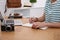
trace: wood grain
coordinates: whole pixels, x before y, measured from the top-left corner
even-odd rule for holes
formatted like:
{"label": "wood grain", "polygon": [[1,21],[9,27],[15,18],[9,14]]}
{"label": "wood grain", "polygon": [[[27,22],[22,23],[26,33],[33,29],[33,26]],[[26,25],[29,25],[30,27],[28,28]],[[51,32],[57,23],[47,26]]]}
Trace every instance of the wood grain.
{"label": "wood grain", "polygon": [[[34,29],[26,27],[20,26],[15,26],[15,31],[13,32],[2,32],[0,29],[0,40],[60,40],[60,28],[49,28],[46,30]],[[24,18],[25,19],[21,19],[24,23],[28,22],[28,20]]]}

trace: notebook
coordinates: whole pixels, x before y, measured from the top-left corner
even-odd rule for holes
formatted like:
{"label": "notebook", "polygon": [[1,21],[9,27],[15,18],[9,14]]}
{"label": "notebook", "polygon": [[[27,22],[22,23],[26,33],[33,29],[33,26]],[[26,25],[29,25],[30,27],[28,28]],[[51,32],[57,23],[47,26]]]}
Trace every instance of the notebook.
{"label": "notebook", "polygon": [[20,24],[20,26],[24,23],[22,21],[17,19],[18,20],[14,20],[14,25],[19,26]]}
{"label": "notebook", "polygon": [[[25,27],[30,27],[31,28],[33,24],[29,23],[25,23],[25,24],[20,20],[14,20],[14,25],[19,25]],[[38,29],[45,30],[49,27],[41,27]]]}
{"label": "notebook", "polygon": [[19,19],[15,20],[14,21],[14,25],[20,26],[18,25],[28,27],[32,27],[32,24],[28,23],[23,23],[22,20],[17,20]]}

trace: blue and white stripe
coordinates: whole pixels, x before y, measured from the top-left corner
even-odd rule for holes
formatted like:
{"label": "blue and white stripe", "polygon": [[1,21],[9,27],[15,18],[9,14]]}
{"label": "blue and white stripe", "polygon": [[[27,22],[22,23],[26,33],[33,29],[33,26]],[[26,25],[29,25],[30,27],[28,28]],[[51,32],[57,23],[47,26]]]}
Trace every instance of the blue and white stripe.
{"label": "blue and white stripe", "polygon": [[57,0],[55,4],[53,4],[52,5],[51,0],[47,0],[45,8],[45,22],[60,22],[60,0]]}

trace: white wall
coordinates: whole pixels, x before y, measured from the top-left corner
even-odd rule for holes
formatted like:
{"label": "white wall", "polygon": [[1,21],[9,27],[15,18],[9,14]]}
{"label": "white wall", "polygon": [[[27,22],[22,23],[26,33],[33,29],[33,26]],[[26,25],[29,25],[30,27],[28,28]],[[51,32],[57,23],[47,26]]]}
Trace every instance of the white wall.
{"label": "white wall", "polygon": [[37,0],[37,3],[36,3],[32,6],[37,7],[44,7],[45,5],[46,0]]}
{"label": "white wall", "polygon": [[[33,6],[36,7],[44,7],[45,5],[46,0],[37,0],[36,4],[35,2]],[[25,3],[31,3],[29,1],[31,0],[22,0],[23,5]]]}
{"label": "white wall", "polygon": [[[32,6],[36,8],[35,9],[31,9],[30,14],[27,13],[27,15],[33,16],[38,13],[39,14],[43,13],[40,11],[43,11],[45,4],[46,0],[37,0],[37,3],[36,3]],[[2,13],[4,17],[4,13],[6,0],[0,0],[0,10]],[[25,3],[29,3],[29,0],[22,0],[22,5],[23,3],[22,7],[24,4]],[[8,15],[9,15],[10,12],[11,14],[12,10],[13,9],[8,9],[7,13],[5,14]],[[42,8],[41,9],[41,7],[42,7]],[[25,11],[25,10],[24,9],[24,11]],[[37,10],[38,10],[38,11],[37,12]]]}
{"label": "white wall", "polygon": [[30,17],[41,17],[44,12],[44,7],[39,7],[41,8],[32,8],[30,11]]}

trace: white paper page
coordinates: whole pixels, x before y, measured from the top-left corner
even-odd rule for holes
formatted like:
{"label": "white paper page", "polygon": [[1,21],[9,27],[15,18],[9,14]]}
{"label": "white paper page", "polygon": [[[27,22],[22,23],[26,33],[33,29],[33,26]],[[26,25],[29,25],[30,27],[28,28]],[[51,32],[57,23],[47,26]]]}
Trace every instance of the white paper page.
{"label": "white paper page", "polygon": [[29,23],[26,23],[21,26],[29,27],[32,27],[33,24]]}

